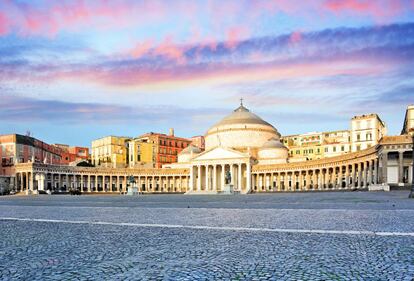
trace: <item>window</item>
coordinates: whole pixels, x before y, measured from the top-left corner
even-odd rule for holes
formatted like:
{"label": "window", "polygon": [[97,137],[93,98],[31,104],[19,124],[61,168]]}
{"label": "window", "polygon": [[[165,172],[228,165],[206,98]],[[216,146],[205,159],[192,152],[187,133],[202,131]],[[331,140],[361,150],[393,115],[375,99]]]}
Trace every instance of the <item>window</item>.
{"label": "window", "polygon": [[361,150],[361,146],[359,145],[357,145],[356,148],[357,151],[360,151]]}
{"label": "window", "polygon": [[345,147],[343,146],[341,146],[341,151],[344,152],[345,151]]}
{"label": "window", "polygon": [[357,141],[360,141],[361,139],[361,138],[360,134],[357,134]]}
{"label": "window", "polygon": [[333,152],[336,152],[336,147],[334,145],[333,150]]}
{"label": "window", "polygon": [[296,155],[299,155],[300,154],[300,150],[296,150]]}
{"label": "window", "polygon": [[141,160],[141,155],[139,153],[137,156],[137,161],[140,162]]}
{"label": "window", "polygon": [[325,153],[328,153],[329,149],[328,147],[325,147]]}

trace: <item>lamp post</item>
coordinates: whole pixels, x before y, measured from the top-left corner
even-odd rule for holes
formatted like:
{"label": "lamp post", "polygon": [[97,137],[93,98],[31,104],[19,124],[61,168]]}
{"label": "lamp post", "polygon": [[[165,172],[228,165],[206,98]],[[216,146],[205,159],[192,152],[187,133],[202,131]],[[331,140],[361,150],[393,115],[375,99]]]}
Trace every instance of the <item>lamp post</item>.
{"label": "lamp post", "polygon": [[411,186],[411,192],[410,190],[409,198],[414,198],[414,128],[412,128],[409,130],[409,134],[412,138],[412,174],[411,179],[412,177]]}

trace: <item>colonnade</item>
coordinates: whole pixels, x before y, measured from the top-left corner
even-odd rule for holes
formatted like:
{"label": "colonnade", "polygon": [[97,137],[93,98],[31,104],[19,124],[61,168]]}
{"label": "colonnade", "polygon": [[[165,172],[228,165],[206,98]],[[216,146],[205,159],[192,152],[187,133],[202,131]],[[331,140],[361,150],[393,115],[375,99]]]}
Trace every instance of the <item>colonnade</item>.
{"label": "colonnade", "polygon": [[315,167],[308,169],[304,168],[295,170],[265,171],[258,170],[253,172],[253,191],[261,192],[268,191],[301,191],[318,190],[341,189],[362,189],[366,188],[370,185],[379,183],[379,167],[377,158],[372,160],[363,161],[350,164],[343,164],[326,167]]}
{"label": "colonnade", "polygon": [[67,173],[44,172],[16,172],[16,191],[31,193],[41,190],[55,192],[65,192],[74,189],[89,193],[98,192],[103,193],[107,192],[124,193],[127,191],[127,187],[132,185],[137,187],[138,191],[143,193],[186,192],[188,189],[189,175],[133,175],[133,182],[130,182],[130,175],[85,174]]}

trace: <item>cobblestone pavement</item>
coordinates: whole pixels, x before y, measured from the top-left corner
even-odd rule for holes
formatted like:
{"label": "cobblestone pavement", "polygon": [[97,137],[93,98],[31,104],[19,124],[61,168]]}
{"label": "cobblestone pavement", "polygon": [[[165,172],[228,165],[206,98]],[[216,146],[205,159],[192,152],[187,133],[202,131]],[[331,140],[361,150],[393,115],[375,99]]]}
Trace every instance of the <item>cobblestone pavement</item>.
{"label": "cobblestone pavement", "polygon": [[407,192],[375,193],[343,193],[275,194],[244,196],[200,196],[160,195],[136,197],[90,196],[72,196],[0,197],[0,280],[244,280],[414,280],[414,202],[406,199]]}

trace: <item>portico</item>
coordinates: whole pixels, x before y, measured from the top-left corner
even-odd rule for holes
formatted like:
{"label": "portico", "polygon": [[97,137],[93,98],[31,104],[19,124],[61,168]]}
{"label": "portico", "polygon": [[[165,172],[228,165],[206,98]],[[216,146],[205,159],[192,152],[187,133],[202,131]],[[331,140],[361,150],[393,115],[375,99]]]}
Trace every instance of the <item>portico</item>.
{"label": "portico", "polygon": [[188,194],[213,194],[223,192],[226,186],[230,187],[234,192],[243,193],[248,193],[251,189],[251,171],[252,161],[249,155],[228,148],[218,147],[200,154],[191,161],[190,168],[190,181]]}

